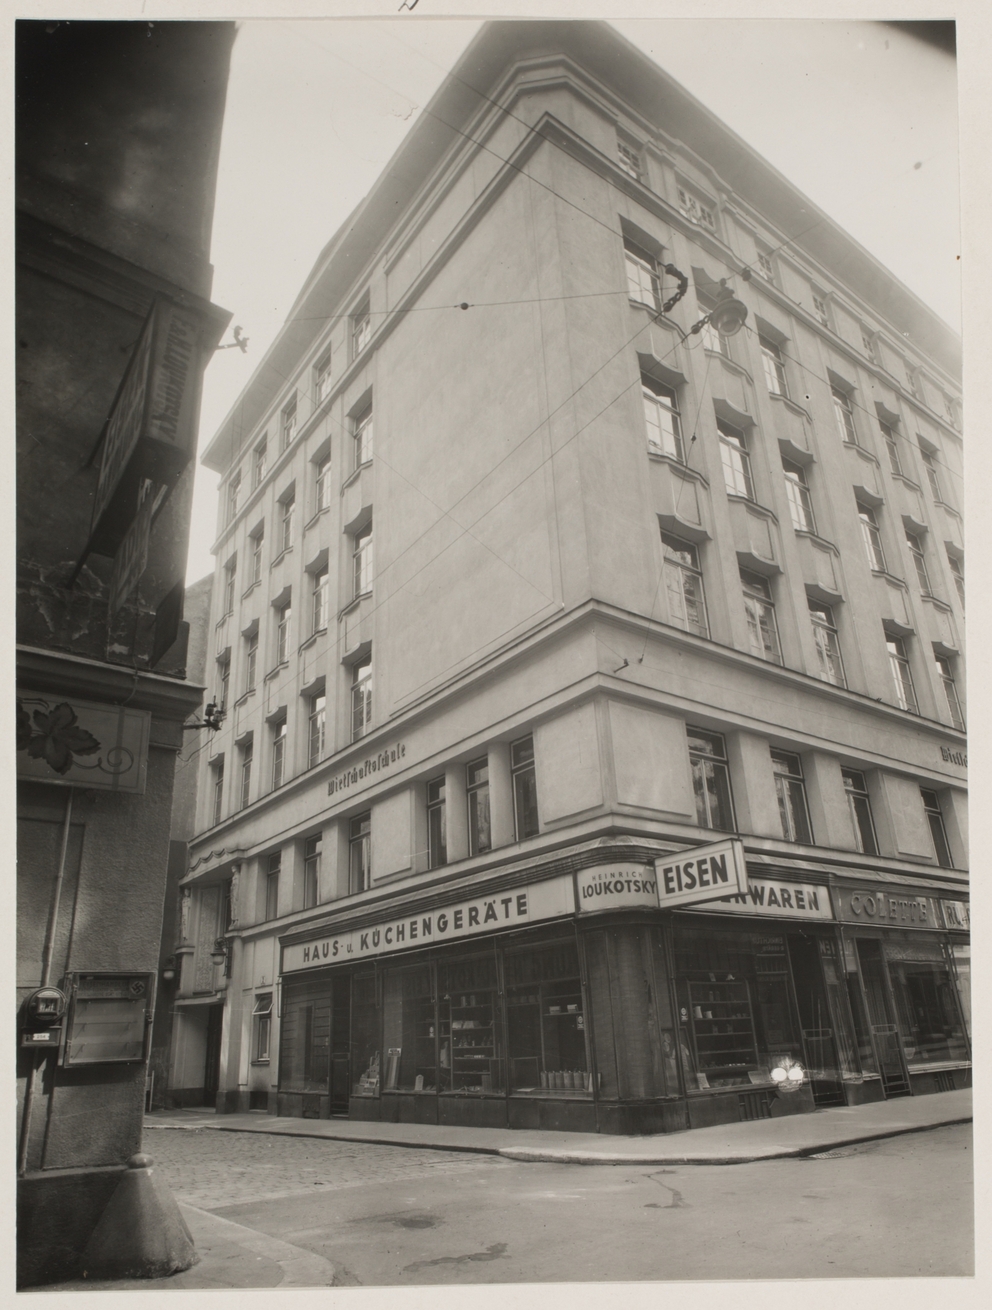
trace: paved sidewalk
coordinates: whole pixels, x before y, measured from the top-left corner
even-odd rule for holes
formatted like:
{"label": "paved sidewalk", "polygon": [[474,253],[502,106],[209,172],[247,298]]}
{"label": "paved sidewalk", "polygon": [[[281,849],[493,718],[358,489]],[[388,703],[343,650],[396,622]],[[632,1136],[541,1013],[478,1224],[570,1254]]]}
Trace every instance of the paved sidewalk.
{"label": "paved sidewalk", "polygon": [[[752,1122],[727,1124],[670,1134],[636,1137],[597,1134],[352,1121],[343,1119],[317,1120],[276,1117],[260,1113],[220,1115],[206,1110],[158,1111],[144,1117],[145,1130],[213,1129],[218,1131],[251,1132],[425,1148],[498,1154],[514,1160],[606,1165],[619,1164],[728,1164],[815,1154],[847,1145],[972,1120],[972,1097],[970,1089],[820,1111]],[[143,1148],[154,1158],[154,1133],[147,1132]]]}

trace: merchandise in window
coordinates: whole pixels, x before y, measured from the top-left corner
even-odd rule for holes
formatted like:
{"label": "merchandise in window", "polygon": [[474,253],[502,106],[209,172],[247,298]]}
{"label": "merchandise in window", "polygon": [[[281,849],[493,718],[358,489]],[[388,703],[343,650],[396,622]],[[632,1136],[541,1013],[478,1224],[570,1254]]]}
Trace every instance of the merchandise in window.
{"label": "merchandise in window", "polygon": [[949,868],[954,867],[947,838],[942,811],[937,793],[931,790],[921,788],[921,797],[924,810],[930,829],[937,861],[940,867]]}
{"label": "merchandise in window", "polygon": [[664,561],[663,570],[668,600],[669,621],[675,626],[703,637],[709,637],[703,587],[703,581],[695,546],[663,532],[661,533]]}
{"label": "merchandise in window", "polygon": [[950,660],[941,656],[935,656],[935,662],[937,673],[943,687],[949,715],[954,726],[961,731],[965,731],[965,723]]}
{"label": "merchandise in window", "polygon": [[373,580],[373,536],[372,521],[354,535],[353,565],[354,597],[358,597],[371,592]]}
{"label": "merchandise in window", "polygon": [[921,935],[902,932],[887,935],[883,947],[906,1063],[911,1070],[924,1068],[929,1065],[967,1061],[970,1055],[957,988],[939,942]]}
{"label": "merchandise in window", "polygon": [[726,491],[730,495],[742,496],[750,500],[754,499],[750,462],[744,433],[718,418],[717,425],[721,450],[721,457]]}
{"label": "merchandise in window", "polygon": [[499,1000],[495,959],[490,955],[471,959],[439,962],[437,967],[438,993],[439,1089],[466,1094],[481,1094],[504,1091],[504,1076],[499,1027],[496,1022]]}
{"label": "merchandise in window", "polygon": [[373,413],[372,406],[370,405],[354,419],[353,435],[355,447],[355,465],[356,469],[367,463],[371,462],[373,454]]}
{"label": "merchandise in window", "polygon": [[870,568],[874,571],[884,572],[886,568],[879,528],[874,511],[869,507],[857,502],[862,538]]}
{"label": "merchandise in window", "polygon": [[488,758],[484,757],[467,765],[466,769],[469,840],[469,854],[474,855],[491,850],[491,837]]}
{"label": "merchandise in window", "polygon": [[277,852],[269,856],[267,867],[265,891],[265,920],[272,920],[278,917],[279,903],[279,888],[281,872],[281,853]]}
{"label": "merchandise in window", "polygon": [[287,721],[284,719],[272,727],[272,777],[271,784],[273,791],[282,785],[285,777],[285,751],[287,736]]}
{"label": "merchandise in window", "polygon": [[749,637],[749,647],[752,655],[781,665],[782,659],[774,607],[769,582],[761,576],[741,570],[740,576]]}
{"label": "merchandise in window", "polygon": [[318,904],[320,871],[322,854],[322,834],[317,834],[306,839],[304,843],[304,909],[312,908]]}
{"label": "merchandise in window", "polygon": [[370,811],[351,818],[349,826],[349,888],[351,895],[369,889],[371,877],[370,848],[371,820]]}
{"label": "merchandise in window", "polygon": [[842,778],[851,813],[858,850],[869,855],[878,855],[878,847],[864,773],[849,769],[842,769]]}
{"label": "merchandise in window", "polygon": [[910,666],[905,644],[901,638],[888,637],[886,643],[895,694],[896,704],[902,709],[915,713],[919,712]]}
{"label": "merchandise in window", "polygon": [[846,683],[837,630],[834,624],[832,610],[827,606],[809,599],[808,605],[815,647],[817,654],[817,676],[833,685],[843,687]]}
{"label": "merchandise in window", "polygon": [[446,782],[444,776],[427,783],[428,858],[428,867],[432,869],[447,864],[446,829]]}
{"label": "merchandise in window", "polygon": [[253,742],[250,738],[241,749],[241,790],[240,803],[242,808],[246,807],[250,800],[250,789],[253,752]]}
{"label": "merchandise in window", "polygon": [[576,947],[572,941],[564,941],[525,952],[507,952],[504,958],[507,1014],[507,1051],[510,1091],[544,1097],[584,1097],[593,1094],[587,1049],[584,1007]]}
{"label": "merchandise in window", "polygon": [[783,356],[780,346],[767,337],[759,335],[758,340],[761,353],[763,370],[766,386],[770,394],[786,397],[788,394]]}
{"label": "merchandise in window", "polygon": [[687,736],[695,802],[696,820],[700,827],[722,831],[736,831],[725,742],[722,736],[686,725]]}
{"label": "merchandise in window", "polygon": [[783,836],[786,841],[809,845],[813,842],[801,762],[797,755],[772,750],[771,757]]}
{"label": "merchandise in window", "polygon": [[842,441],[857,444],[857,435],[854,423],[851,399],[849,393],[835,386],[831,386],[831,393],[836,421]]}
{"label": "merchandise in window", "polygon": [[661,308],[660,280],[657,262],[652,255],[625,237],[623,243],[629,299],[657,310]]}
{"label": "merchandise in window", "polygon": [[253,1012],[254,1040],[254,1050],[253,1061],[268,1063],[270,1056],[271,1015],[273,997],[271,992],[256,994]]}
{"label": "merchandise in window", "polygon": [[352,740],[358,740],[370,730],[372,721],[372,697],[373,693],[371,656],[369,655],[354,665],[352,676]]}
{"label": "merchandise in window", "polygon": [[538,834],[539,824],[533,738],[529,736],[510,744],[510,756],[514,811],[515,838],[518,842]]}
{"label": "merchandise in window", "polygon": [[919,535],[906,530],[906,539],[916,571],[918,581],[922,594],[928,597],[931,593],[931,589],[926,564],[922,540]]}
{"label": "merchandise in window", "polygon": [[308,712],[308,767],[312,767],[320,761],[324,753],[326,722],[326,696],[321,693],[310,697]]}
{"label": "merchandise in window", "polygon": [[791,518],[795,530],[815,533],[815,524],[813,515],[811,498],[805,472],[802,466],[783,459],[782,464]]}

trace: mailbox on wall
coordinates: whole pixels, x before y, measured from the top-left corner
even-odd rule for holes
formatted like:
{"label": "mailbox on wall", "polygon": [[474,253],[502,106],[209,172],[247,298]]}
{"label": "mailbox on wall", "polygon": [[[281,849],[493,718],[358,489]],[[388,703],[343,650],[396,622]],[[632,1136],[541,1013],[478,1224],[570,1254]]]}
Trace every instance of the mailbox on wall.
{"label": "mailbox on wall", "polygon": [[153,1014],[153,973],[83,973],[68,974],[66,982],[69,996],[62,1064],[72,1067],[106,1063],[143,1062],[147,1057],[148,1040]]}

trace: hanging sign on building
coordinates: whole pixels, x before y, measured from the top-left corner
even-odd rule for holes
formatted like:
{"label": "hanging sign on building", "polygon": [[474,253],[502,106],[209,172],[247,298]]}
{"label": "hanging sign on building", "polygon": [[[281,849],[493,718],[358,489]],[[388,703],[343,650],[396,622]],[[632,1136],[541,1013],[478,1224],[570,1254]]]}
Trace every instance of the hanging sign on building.
{"label": "hanging sign on building", "polygon": [[110,588],[110,613],[115,615],[126,602],[136,587],[147,566],[148,551],[154,498],[149,488],[143,497],[136,516],[124,537],[115,556]]}
{"label": "hanging sign on building", "polygon": [[917,888],[896,887],[874,884],[857,886],[836,886],[832,889],[836,916],[840,921],[903,928],[941,929],[942,923],[936,899],[921,893]]}
{"label": "hanging sign on building", "polygon": [[968,903],[955,900],[940,900],[945,927],[953,930],[970,931],[970,912]]}
{"label": "hanging sign on building", "polygon": [[663,908],[697,904],[734,895],[746,895],[748,886],[743,846],[739,839],[728,839],[656,859],[655,864],[659,905]]}
{"label": "hanging sign on building", "polygon": [[598,865],[575,873],[575,908],[580,914],[642,907],[658,909],[657,877],[652,865],[634,862]]}
{"label": "hanging sign on building", "polygon": [[44,782],[128,793],[144,793],[151,714],[149,712],[89,702],[68,696],[17,688],[17,776]]}
{"label": "hanging sign on building", "polygon": [[760,916],[823,920],[834,918],[828,888],[823,885],[794,883],[748,875],[746,893],[711,901],[697,907],[701,912],[738,913]]}

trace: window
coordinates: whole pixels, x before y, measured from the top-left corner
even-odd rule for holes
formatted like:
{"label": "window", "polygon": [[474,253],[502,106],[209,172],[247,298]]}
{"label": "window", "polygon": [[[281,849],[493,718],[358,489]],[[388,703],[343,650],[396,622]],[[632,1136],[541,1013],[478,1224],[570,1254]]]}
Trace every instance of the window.
{"label": "window", "polygon": [[[707,317],[700,331],[703,343],[704,349],[717,353],[729,358],[730,354],[729,339],[719,333],[711,321]],[[713,306],[700,300],[699,304],[704,316],[712,312]]]}
{"label": "window", "polygon": [[849,393],[836,386],[831,386],[831,393],[836,420],[842,441],[857,444],[857,435],[853,419],[853,410]]}
{"label": "window", "polygon": [[778,664],[782,663],[774,606],[768,581],[763,577],[742,570],[740,574],[749,634],[749,646],[752,654]]}
{"label": "window", "polygon": [[724,737],[686,725],[697,821],[700,827],[725,831],[735,831],[735,823]]}
{"label": "window", "polygon": [[873,363],[877,363],[874,341],[869,333],[863,328],[861,332],[862,347],[865,354],[869,361]]}
{"label": "window", "polygon": [[222,756],[212,765],[213,773],[213,813],[212,822],[215,826],[221,821],[222,815],[224,775],[224,757]]}
{"label": "window", "polygon": [[365,890],[369,887],[371,878],[370,851],[371,815],[367,812],[351,819],[349,827],[349,889],[352,895]]}
{"label": "window", "polygon": [[703,589],[703,582],[695,546],[662,532],[661,537],[664,557],[663,570],[668,599],[669,621],[675,626],[703,637],[709,637]]}
{"label": "window", "polygon": [[276,666],[280,665],[288,661],[290,623],[292,611],[291,604],[287,603],[277,610],[276,641]]}
{"label": "window", "polygon": [[281,518],[280,525],[280,552],[284,552],[292,546],[295,509],[295,494],[291,493],[282,498],[280,513]]}
{"label": "window", "polygon": [[241,473],[239,469],[233,475],[228,485],[227,498],[227,519],[228,523],[232,522],[238,513],[241,484]]}
{"label": "window", "polygon": [[326,715],[326,698],[324,692],[309,697],[308,714],[308,767],[312,767],[318,763],[323,755],[325,743]]}
{"label": "window", "polygon": [[923,806],[929,825],[938,864],[942,867],[949,868],[954,867],[947,838],[942,812],[937,793],[931,790],[921,788],[921,797]]}
{"label": "window", "polygon": [[446,778],[442,776],[427,784],[428,857],[428,867],[432,869],[445,865],[447,861],[446,836]]}
{"label": "window", "polygon": [[817,676],[831,684],[842,687],[846,684],[837,630],[834,624],[831,608],[809,599],[808,605],[818,663]]}
{"label": "window", "polygon": [[885,572],[885,563],[880,534],[874,511],[861,503],[857,502],[862,538],[870,568],[875,571]]}
{"label": "window", "polygon": [[538,834],[539,828],[533,737],[529,736],[511,744],[510,755],[514,810],[515,840],[521,841]]}
{"label": "window", "polygon": [[316,906],[318,902],[321,860],[322,856],[322,834],[319,833],[304,840],[304,847],[303,908],[307,909]]}
{"label": "window", "polygon": [[894,432],[890,426],[880,421],[879,426],[886,448],[891,472],[895,475],[900,477],[904,476],[899,455],[898,443]]}
{"label": "window", "polygon": [[759,335],[758,340],[762,358],[762,363],[766,385],[770,395],[788,396],[783,358],[780,346],[765,336]]}
{"label": "window", "polygon": [[878,855],[878,848],[865,778],[861,772],[842,768],[842,778],[852,817],[858,849],[867,855]]}
{"label": "window", "polygon": [[370,340],[371,332],[370,301],[366,296],[352,316],[351,324],[352,332],[352,352],[354,358],[363,350]]}
{"label": "window", "polygon": [[272,763],[271,786],[273,790],[279,788],[283,783],[285,775],[285,751],[287,736],[287,719],[283,719],[272,727]]}
{"label": "window", "polygon": [[953,555],[948,552],[947,557],[950,570],[952,574],[962,608],[965,606],[965,590],[963,564],[963,560],[958,557]]}
{"label": "window", "polygon": [[368,405],[354,420],[355,464],[356,469],[371,461],[373,456],[373,413],[372,406]]}
{"label": "window", "polygon": [[802,466],[783,459],[782,464],[790,512],[793,524],[795,530],[816,533],[810,494],[805,472]]}
{"label": "window", "polygon": [[692,222],[715,231],[716,224],[712,207],[702,203],[697,197],[680,186],[678,190],[679,210]]}
{"label": "window", "polygon": [[251,567],[250,586],[254,586],[261,581],[262,571],[262,550],[264,538],[264,526],[260,526],[251,536]]}
{"label": "window", "polygon": [[297,420],[297,400],[295,396],[284,408],[281,415],[281,428],[282,450],[286,450],[291,444],[295,436]]}
{"label": "window", "polygon": [[684,463],[684,452],[677,396],[675,391],[643,373],[641,378],[643,403],[647,432],[648,449],[651,453],[669,456]]}
{"label": "window", "polygon": [[718,419],[717,426],[721,447],[721,456],[725,485],[728,494],[741,496],[750,499],[754,499],[749,456],[743,432]]}
{"label": "window", "polygon": [[618,139],[617,143],[618,161],[622,170],[639,182],[643,180],[640,154],[636,147],[629,145],[623,141]]}
{"label": "window", "polygon": [[483,757],[466,765],[466,772],[469,838],[469,854],[474,855],[491,850],[491,833],[488,768],[488,757]]}
{"label": "window", "polygon": [[267,459],[267,436],[264,436],[255,448],[253,458],[253,470],[252,485],[254,490],[260,485],[264,478]]}
{"label": "window", "polygon": [[772,750],[771,757],[784,840],[809,845],[813,842],[800,757],[796,755]]}
{"label": "window", "polygon": [[907,530],[905,536],[913,560],[922,594],[928,596],[932,594],[926,564],[922,540],[919,535]]}
{"label": "window", "polygon": [[625,237],[623,243],[629,299],[658,310],[661,306],[660,280],[656,260],[652,255]]}
{"label": "window", "polygon": [[331,370],[331,354],[329,349],[314,367],[314,405],[318,407],[330,392]]}
{"label": "window", "polygon": [[256,685],[258,638],[257,626],[254,631],[245,638],[246,648],[246,679],[245,688],[246,692],[253,691]]}
{"label": "window", "polygon": [[896,703],[900,708],[918,714],[918,706],[909,661],[903,639],[888,637],[886,643],[894,687]]}
{"label": "window", "polygon": [[965,730],[964,718],[950,661],[946,658],[941,656],[935,656],[936,669],[944,690],[946,702],[953,726],[961,731]]}
{"label": "window", "polygon": [[220,690],[219,707],[222,711],[226,710],[228,702],[231,663],[229,653],[225,658],[218,660],[218,674],[220,685]]}
{"label": "window", "polygon": [[276,852],[268,857],[265,890],[265,920],[271,920],[278,917],[279,886],[281,871],[281,852]]}
{"label": "window", "polygon": [[315,513],[328,508],[330,503],[330,457],[328,453],[316,464],[315,493]]}
{"label": "window", "polygon": [[254,1036],[254,1051],[253,1060],[257,1063],[268,1063],[270,1056],[271,1018],[272,1004],[272,992],[256,994],[253,1012]]}
{"label": "window", "polygon": [[933,453],[921,447],[920,452],[931,492],[935,501],[940,503],[943,499],[941,488],[937,473],[936,461]]}
{"label": "window", "polygon": [[235,600],[237,556],[233,555],[224,567],[223,596],[223,616],[233,613]]}
{"label": "window", "polygon": [[921,399],[920,393],[918,377],[913,367],[909,363],[905,363],[905,374],[907,387],[915,399]]}
{"label": "window", "polygon": [[312,633],[316,633],[326,628],[328,616],[328,569],[326,565],[312,574],[311,612],[312,624]]}
{"label": "window", "polygon": [[823,296],[813,292],[812,296],[813,310],[815,315],[821,324],[826,327],[830,326],[827,303]]}
{"label": "window", "polygon": [[774,283],[774,269],[771,252],[758,248],[757,252],[758,270],[761,276],[770,282]]}
{"label": "window", "polygon": [[373,577],[373,540],[372,521],[356,533],[354,538],[353,561],[354,596],[358,597],[371,592]]}
{"label": "window", "polygon": [[353,666],[352,683],[352,739],[357,740],[366,734],[371,727],[372,713],[372,697],[373,691],[371,654]]}
{"label": "window", "polygon": [[243,809],[249,804],[253,751],[253,742],[251,738],[241,747],[241,777],[240,804]]}

